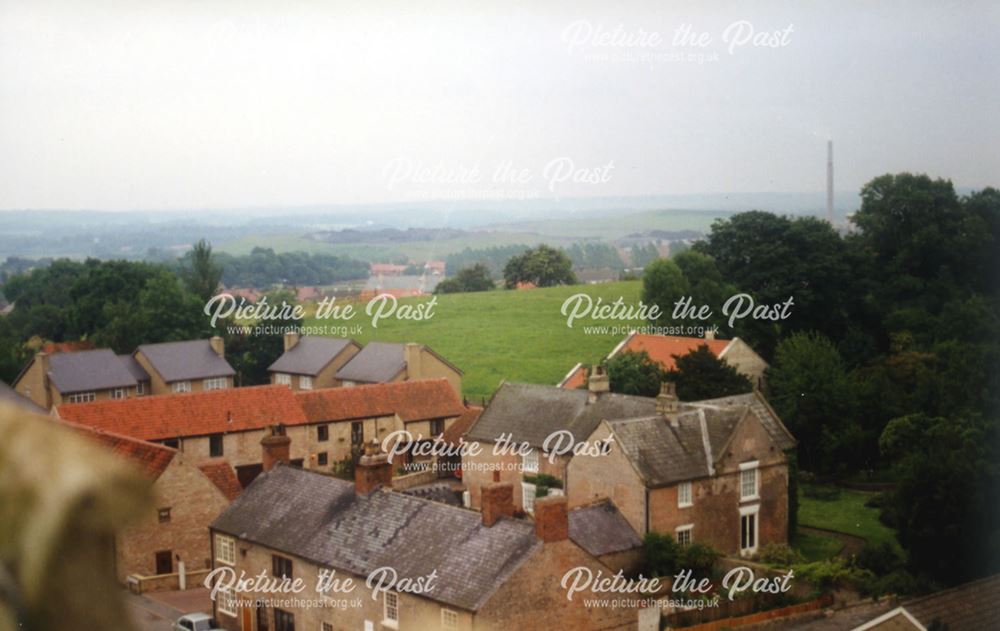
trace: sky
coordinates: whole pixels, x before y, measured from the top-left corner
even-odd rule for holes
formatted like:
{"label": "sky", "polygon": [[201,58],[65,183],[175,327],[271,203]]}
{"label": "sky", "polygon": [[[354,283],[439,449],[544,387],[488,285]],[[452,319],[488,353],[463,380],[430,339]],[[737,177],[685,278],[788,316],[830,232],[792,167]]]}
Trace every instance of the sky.
{"label": "sky", "polygon": [[1000,186],[1000,37],[1000,9],[993,2],[815,2],[502,2],[262,2],[0,0],[0,208],[141,210],[369,203],[447,199],[520,199],[825,190],[827,139],[834,139],[837,190],[856,191],[875,175],[912,170],[950,179],[959,187]]}

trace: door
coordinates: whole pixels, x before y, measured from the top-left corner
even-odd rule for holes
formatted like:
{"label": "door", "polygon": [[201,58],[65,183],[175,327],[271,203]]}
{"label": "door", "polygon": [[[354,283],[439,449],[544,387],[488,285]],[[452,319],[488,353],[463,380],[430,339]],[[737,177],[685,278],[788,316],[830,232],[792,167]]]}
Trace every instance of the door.
{"label": "door", "polygon": [[242,620],[241,631],[254,631],[253,626],[253,610],[247,607],[241,609],[242,615]]}
{"label": "door", "polygon": [[161,551],[155,553],[155,558],[156,574],[159,575],[173,573],[173,556],[171,550]]}
{"label": "door", "polygon": [[754,511],[752,512],[747,512],[741,515],[740,542],[740,551],[742,555],[749,555],[754,553],[757,549],[758,533],[758,513]]}

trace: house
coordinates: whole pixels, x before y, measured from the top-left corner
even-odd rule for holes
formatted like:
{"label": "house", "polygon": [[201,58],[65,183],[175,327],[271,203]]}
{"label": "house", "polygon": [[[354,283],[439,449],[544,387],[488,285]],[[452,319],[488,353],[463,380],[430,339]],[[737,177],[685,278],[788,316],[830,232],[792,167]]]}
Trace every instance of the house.
{"label": "house", "polygon": [[[540,499],[535,522],[513,519],[512,492],[508,483],[486,488],[484,510],[479,513],[390,490],[391,464],[370,444],[356,467],[354,482],[284,466],[280,446],[271,466],[212,524],[214,568],[231,568],[236,575],[298,578],[304,586],[295,599],[267,598],[221,586],[212,612],[221,627],[233,631],[244,629],[376,629],[467,630],[571,628],[634,629],[638,614],[636,608],[587,607],[582,599],[595,597],[589,589],[569,600],[559,580],[574,567],[607,574],[609,569],[569,538],[565,497]],[[341,589],[324,589],[318,578],[332,572]]]}
{"label": "house", "polygon": [[261,298],[263,294],[254,288],[246,287],[234,287],[223,290],[221,293],[225,293],[231,295],[235,298],[242,298],[245,302],[255,303]]}
{"label": "house", "polygon": [[38,414],[46,414],[47,410],[36,403],[27,397],[19,393],[13,388],[0,380],[0,403],[8,403],[18,407],[23,411]]}
{"label": "house", "polygon": [[301,336],[296,332],[286,332],[284,336],[284,352],[268,369],[271,376],[271,383],[287,385],[294,390],[306,390],[337,387],[342,383],[336,376],[337,371],[361,350],[361,346],[353,340],[348,339],[317,336]]}
{"label": "house", "polygon": [[600,500],[591,504],[574,508],[568,512],[568,535],[570,539],[606,566],[615,571],[621,570],[627,574],[635,569],[641,560],[642,539],[622,515],[611,500]]}
{"label": "house", "polygon": [[787,542],[788,508],[788,451],[795,447],[794,439],[758,392],[690,403],[679,403],[671,383],[665,383],[652,414],[645,413],[631,418],[602,419],[585,438],[588,444],[606,445],[605,451],[579,454],[568,463],[566,493],[571,507],[610,498],[631,526],[642,535],[652,531],[672,534],[681,545],[700,540],[727,554],[751,555],[768,542]]}
{"label": "house", "polygon": [[[716,357],[724,360],[742,374],[749,378],[756,388],[762,387],[764,374],[769,365],[752,348],[739,338],[729,340],[715,339],[714,332],[710,330],[704,338],[631,333],[609,353],[606,359],[610,359],[623,352],[645,352],[665,370],[669,371],[676,368],[674,355],[684,356],[705,344]],[[571,389],[585,387],[588,367],[578,363],[569,372],[558,385],[564,388]]]}
{"label": "house", "polygon": [[[607,376],[602,373],[591,376],[590,390],[568,390],[552,386],[503,382],[465,437],[466,442],[479,443],[479,453],[463,455],[462,462],[463,477],[473,507],[479,507],[481,488],[494,481],[511,482],[514,487],[514,502],[517,507],[529,513],[533,511],[533,498],[547,475],[553,477],[565,488],[567,484],[566,467],[573,455],[570,447],[585,440],[603,419],[631,418],[655,413],[655,398],[609,393]],[[528,445],[531,450],[523,455],[512,447]]]}
{"label": "house", "polygon": [[457,394],[461,396],[461,385],[462,371],[426,345],[411,343],[370,342],[337,371],[336,376],[345,387],[367,383],[380,383],[411,380],[446,378]]}
{"label": "house", "polygon": [[134,359],[150,376],[150,392],[155,395],[232,388],[235,371],[225,359],[224,342],[221,337],[215,336],[208,340],[194,340],[140,345],[133,354]]}
{"label": "house", "polygon": [[424,271],[431,274],[444,276],[446,272],[446,262],[441,260],[433,260],[425,262]]}
{"label": "house", "polygon": [[408,267],[408,265],[381,263],[373,263],[370,267],[370,272],[372,276],[398,276],[404,274]]}
{"label": "house", "polygon": [[65,347],[50,346],[36,354],[21,371],[14,383],[15,390],[41,407],[48,409],[66,402],[79,402],[118,399],[145,395],[149,392],[149,375],[128,356],[119,356],[109,349],[75,350],[61,350]]}
{"label": "house", "polygon": [[398,298],[432,294],[443,276],[431,274],[418,275],[374,275],[369,277],[362,292],[362,298],[369,298],[379,294],[391,294]]}
{"label": "house", "polygon": [[198,464],[176,449],[79,424],[63,423],[132,466],[135,471],[151,482],[155,501],[137,520],[116,534],[114,547],[116,576],[123,585],[130,576],[142,577],[159,576],[178,573],[178,563],[184,563],[186,570],[203,573],[211,558],[208,526],[240,493],[233,468],[221,460]]}
{"label": "house", "polygon": [[313,286],[306,286],[302,287],[297,287],[294,289],[295,293],[295,298],[297,302],[316,302],[320,300],[324,297],[323,291],[319,287]]}

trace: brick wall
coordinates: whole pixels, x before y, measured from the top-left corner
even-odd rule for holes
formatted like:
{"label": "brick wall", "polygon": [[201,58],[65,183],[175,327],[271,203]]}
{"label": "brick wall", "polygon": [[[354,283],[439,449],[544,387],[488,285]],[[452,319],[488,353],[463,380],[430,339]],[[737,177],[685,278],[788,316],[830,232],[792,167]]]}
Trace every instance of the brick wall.
{"label": "brick wall", "polygon": [[[499,481],[514,484],[514,505],[519,510],[523,510],[523,494],[522,487],[523,477],[521,456],[506,453],[498,455],[493,454],[494,444],[485,442],[480,444],[482,452],[475,456],[463,456],[463,480],[470,495],[471,506],[479,509],[481,488],[494,482],[494,471],[499,471]],[[567,466],[570,461],[566,456],[556,457],[552,463],[540,452],[538,458],[538,472],[529,475],[540,473],[551,475],[561,480],[565,490],[567,481],[566,476]]]}

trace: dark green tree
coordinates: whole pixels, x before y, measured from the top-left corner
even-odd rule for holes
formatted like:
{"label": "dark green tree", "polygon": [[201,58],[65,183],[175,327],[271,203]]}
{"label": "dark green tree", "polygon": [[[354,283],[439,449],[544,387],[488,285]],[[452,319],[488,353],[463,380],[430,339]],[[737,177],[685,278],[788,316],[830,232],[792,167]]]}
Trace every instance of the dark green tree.
{"label": "dark green tree", "polygon": [[751,392],[753,388],[751,381],[709,350],[708,346],[704,344],[685,355],[674,355],[675,367],[667,373],[667,379],[676,383],[677,397],[683,401],[695,401]]}
{"label": "dark green tree", "polygon": [[648,305],[658,305],[661,315],[653,322],[658,323],[670,322],[675,301],[690,295],[691,289],[690,283],[679,266],[671,259],[658,259],[647,266],[643,273],[643,284],[641,296],[642,301]]}
{"label": "dark green tree", "polygon": [[495,289],[495,284],[486,265],[479,262],[471,266],[462,269],[454,276],[439,283],[434,292],[440,294],[451,293],[487,291]]}
{"label": "dark green tree", "polygon": [[507,288],[514,288],[520,283],[531,283],[539,287],[574,284],[576,280],[569,257],[562,251],[542,244],[520,255],[512,257],[504,267],[504,277]]}
{"label": "dark green tree", "polygon": [[657,362],[651,359],[645,351],[636,352],[626,351],[613,356],[603,362],[609,378],[611,391],[616,393],[652,397],[658,395],[662,383],[667,376],[661,365]]}
{"label": "dark green tree", "polygon": [[217,263],[212,254],[212,246],[202,238],[193,247],[187,257],[187,264],[184,274],[184,279],[189,290],[204,301],[208,301],[217,291],[224,271]]}

